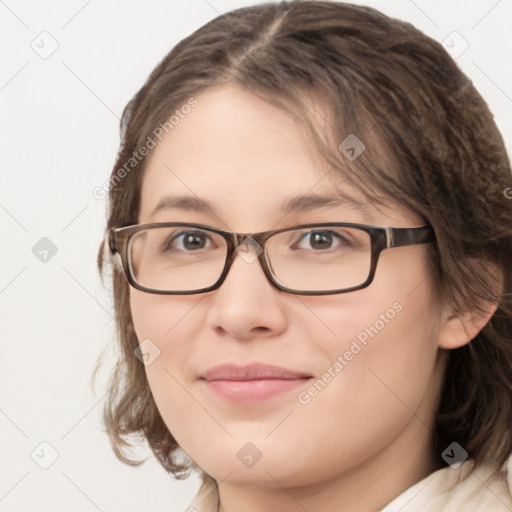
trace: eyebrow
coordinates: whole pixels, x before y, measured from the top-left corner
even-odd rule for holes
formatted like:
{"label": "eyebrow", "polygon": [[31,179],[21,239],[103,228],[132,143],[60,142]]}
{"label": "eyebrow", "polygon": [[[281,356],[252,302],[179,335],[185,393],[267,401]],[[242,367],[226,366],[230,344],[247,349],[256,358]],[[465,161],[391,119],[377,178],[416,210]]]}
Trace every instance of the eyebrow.
{"label": "eyebrow", "polygon": [[[294,197],[286,201],[281,208],[281,213],[283,214],[308,212],[317,209],[328,206],[345,206],[363,213],[366,217],[370,217],[370,207],[366,204],[361,202],[346,194],[338,192],[337,196],[329,195],[306,194]],[[209,202],[194,196],[166,196],[161,198],[151,214],[151,217],[162,210],[175,209],[200,213],[215,213],[215,210]]]}

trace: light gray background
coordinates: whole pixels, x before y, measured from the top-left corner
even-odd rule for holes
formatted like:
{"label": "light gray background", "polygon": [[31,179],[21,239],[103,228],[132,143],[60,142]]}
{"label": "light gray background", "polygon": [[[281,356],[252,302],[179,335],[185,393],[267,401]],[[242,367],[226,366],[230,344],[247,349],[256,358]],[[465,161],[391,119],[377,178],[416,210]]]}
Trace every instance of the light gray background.
{"label": "light gray background", "polygon": [[[178,511],[185,508],[197,488],[197,480],[176,484],[153,460],[138,469],[125,466],[115,459],[99,421],[105,389],[91,390],[91,373],[103,348],[112,342],[113,326],[109,292],[102,287],[96,269],[96,252],[105,228],[105,201],[94,198],[91,191],[108,180],[118,146],[118,120],[123,108],[161,58],[181,39],[220,13],[254,2],[217,0],[164,1],[41,1],[1,0],[0,5],[0,38],[3,50],[0,79],[0,99],[2,128],[1,149],[0,222],[2,238],[0,253],[0,314],[1,336],[0,373],[0,511]],[[512,142],[512,0],[435,1],[419,0],[371,0],[360,3],[376,7],[388,14],[409,21],[439,41],[446,40],[460,64],[489,103],[511,154]],[[31,250],[45,236],[56,246],[57,254],[42,263]],[[51,463],[54,449],[59,456],[47,470],[37,465]],[[107,375],[111,359],[104,357]]]}

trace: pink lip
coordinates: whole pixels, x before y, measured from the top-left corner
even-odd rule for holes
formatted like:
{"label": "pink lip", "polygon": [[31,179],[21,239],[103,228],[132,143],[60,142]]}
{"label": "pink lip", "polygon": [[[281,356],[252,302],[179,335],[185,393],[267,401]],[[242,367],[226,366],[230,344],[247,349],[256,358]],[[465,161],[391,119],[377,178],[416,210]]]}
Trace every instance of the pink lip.
{"label": "pink lip", "polygon": [[225,399],[238,402],[255,402],[268,399],[278,394],[291,390],[307,381],[311,375],[280,367],[258,363],[245,366],[238,366],[230,364],[219,365],[208,370],[200,377],[211,391]]}

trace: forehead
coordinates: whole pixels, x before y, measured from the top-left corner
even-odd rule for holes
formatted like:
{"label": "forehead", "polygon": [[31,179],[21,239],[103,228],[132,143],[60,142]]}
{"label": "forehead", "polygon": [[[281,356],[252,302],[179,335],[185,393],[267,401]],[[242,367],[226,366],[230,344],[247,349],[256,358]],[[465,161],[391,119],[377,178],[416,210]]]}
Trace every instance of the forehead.
{"label": "forehead", "polygon": [[165,162],[172,167],[186,170],[191,179],[197,175],[214,183],[223,178],[238,178],[231,183],[236,184],[250,175],[253,182],[259,177],[266,178],[271,174],[275,180],[288,180],[302,172],[322,169],[319,156],[299,124],[283,111],[239,86],[229,84],[219,88],[209,89],[194,97],[198,104],[167,133],[151,154],[148,163],[148,168],[153,168]]}
{"label": "forehead", "polygon": [[[153,221],[152,212],[168,196],[190,196],[206,201],[221,210],[216,213],[243,221],[246,230],[265,230],[264,224],[274,221],[283,201],[299,195],[333,195],[338,192],[362,203],[368,203],[361,194],[347,183],[340,171],[332,169],[320,155],[302,126],[287,113],[237,85],[230,84],[207,90],[195,96],[197,104],[188,114],[180,116],[179,122],[166,134],[149,155],[142,184],[140,222]],[[319,114],[319,124],[325,123],[321,104],[315,104],[314,108]]]}

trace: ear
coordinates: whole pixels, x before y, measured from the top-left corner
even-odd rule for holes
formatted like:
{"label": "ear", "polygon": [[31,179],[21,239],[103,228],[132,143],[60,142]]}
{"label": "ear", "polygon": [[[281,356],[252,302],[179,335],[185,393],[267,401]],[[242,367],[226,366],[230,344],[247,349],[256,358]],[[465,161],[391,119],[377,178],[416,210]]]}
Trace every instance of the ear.
{"label": "ear", "polygon": [[[456,314],[451,307],[445,305],[442,312],[439,336],[439,347],[446,349],[455,349],[467,344],[476,337],[489,321],[495,312],[498,306],[497,302],[490,302],[477,299],[474,310]],[[495,296],[499,296],[502,292],[503,288],[503,273],[494,265],[486,264],[488,272],[492,273],[492,285]],[[474,261],[472,263],[481,265],[483,263]]]}
{"label": "ear", "polygon": [[439,347],[446,349],[453,349],[458,348],[468,343],[475,338],[488,322],[497,308],[497,304],[487,310],[485,314],[473,312],[469,312],[457,315],[452,313],[443,321],[439,335]]}

